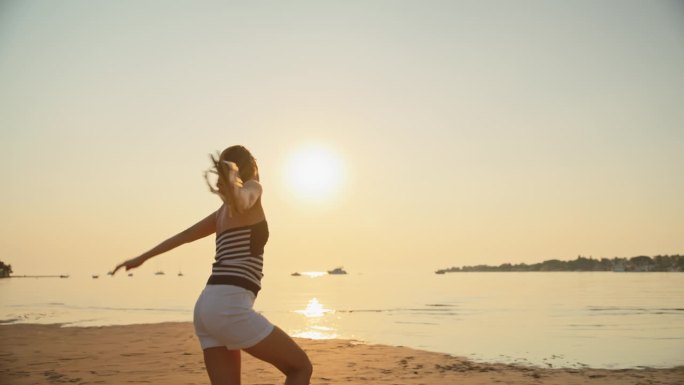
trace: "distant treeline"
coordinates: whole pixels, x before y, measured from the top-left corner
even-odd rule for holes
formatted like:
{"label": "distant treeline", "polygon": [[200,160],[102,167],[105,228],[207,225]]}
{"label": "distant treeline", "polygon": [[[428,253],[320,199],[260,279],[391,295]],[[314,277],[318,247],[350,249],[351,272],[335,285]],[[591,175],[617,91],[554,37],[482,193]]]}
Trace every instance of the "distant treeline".
{"label": "distant treeline", "polygon": [[13,272],[12,269],[11,265],[6,264],[2,261],[0,261],[0,278],[5,278],[9,277],[12,272]]}
{"label": "distant treeline", "polygon": [[620,272],[624,271],[629,272],[684,272],[684,256],[678,255],[658,255],[654,257],[644,256],[638,256],[630,258],[620,258],[606,259],[608,258],[595,259],[588,257],[578,256],[577,259],[569,261],[563,261],[555,259],[547,260],[541,263],[529,264],[514,264],[506,263],[498,266],[480,265],[473,266],[453,267],[437,270],[436,274],[442,274],[450,272],[531,272],[540,271],[544,272],[549,271],[615,271]]}

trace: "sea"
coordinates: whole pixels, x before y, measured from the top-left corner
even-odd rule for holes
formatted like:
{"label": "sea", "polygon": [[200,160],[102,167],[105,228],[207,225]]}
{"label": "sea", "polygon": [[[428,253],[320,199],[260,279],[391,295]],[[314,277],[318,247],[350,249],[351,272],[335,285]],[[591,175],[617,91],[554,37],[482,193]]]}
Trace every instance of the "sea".
{"label": "sea", "polygon": [[[664,368],[684,365],[684,273],[555,272],[422,273],[418,272],[391,273],[349,271],[347,275],[331,275],[324,272],[303,272],[300,277],[271,271],[265,278],[254,308],[292,336],[315,339],[349,339],[362,343],[404,346],[468,358],[475,361],[559,368]],[[0,278],[0,323],[61,324],[64,328],[166,322],[191,322],[194,304],[206,281],[207,276],[175,273],[159,275],[141,270],[133,275],[100,276],[96,279],[87,275],[64,278]]]}

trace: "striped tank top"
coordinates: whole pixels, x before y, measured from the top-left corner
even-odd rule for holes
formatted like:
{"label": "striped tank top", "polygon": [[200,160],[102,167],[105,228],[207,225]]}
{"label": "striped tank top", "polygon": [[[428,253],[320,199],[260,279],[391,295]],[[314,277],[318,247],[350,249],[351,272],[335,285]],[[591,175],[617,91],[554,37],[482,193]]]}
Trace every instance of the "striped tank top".
{"label": "striped tank top", "polygon": [[216,254],[212,269],[212,273],[207,283],[209,285],[221,284],[238,286],[251,291],[256,295],[261,288],[261,279],[263,275],[263,258],[264,248],[269,236],[267,221],[264,220],[252,225],[227,229],[216,236]]}

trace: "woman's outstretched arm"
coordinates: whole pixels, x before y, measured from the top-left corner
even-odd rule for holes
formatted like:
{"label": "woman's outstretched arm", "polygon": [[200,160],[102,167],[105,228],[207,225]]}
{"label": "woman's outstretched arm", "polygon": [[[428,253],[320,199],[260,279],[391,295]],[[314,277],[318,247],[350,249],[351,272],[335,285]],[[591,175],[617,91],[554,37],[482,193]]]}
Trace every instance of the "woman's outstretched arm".
{"label": "woman's outstretched arm", "polygon": [[139,267],[147,260],[153,257],[171,250],[179,246],[205,237],[216,232],[216,212],[213,212],[205,218],[183,231],[164,241],[150,250],[137,257],[128,260],[116,266],[112,273],[113,275],[118,270],[123,267],[128,270]]}

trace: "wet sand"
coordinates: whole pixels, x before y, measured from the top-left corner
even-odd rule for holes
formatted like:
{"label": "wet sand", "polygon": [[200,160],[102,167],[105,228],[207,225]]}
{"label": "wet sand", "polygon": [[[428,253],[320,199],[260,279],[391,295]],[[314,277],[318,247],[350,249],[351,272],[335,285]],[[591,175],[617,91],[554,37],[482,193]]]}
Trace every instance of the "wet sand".
{"label": "wet sand", "polygon": [[[163,323],[154,324],[80,328],[30,324],[0,325],[0,385],[51,384],[130,384],[153,383],[173,385],[210,384],[204,368],[202,353],[190,323]],[[311,384],[355,384],[362,385],[383,384],[430,385],[451,384],[476,385],[483,384],[555,384],[562,385],[585,384],[684,384],[684,366],[670,369],[638,369],[616,370],[592,369],[552,369],[499,364],[476,363],[459,357],[401,347],[365,344],[346,340],[313,340],[297,339],[315,365]],[[282,384],[285,378],[276,369],[243,353],[242,372],[242,384],[249,385]]]}

